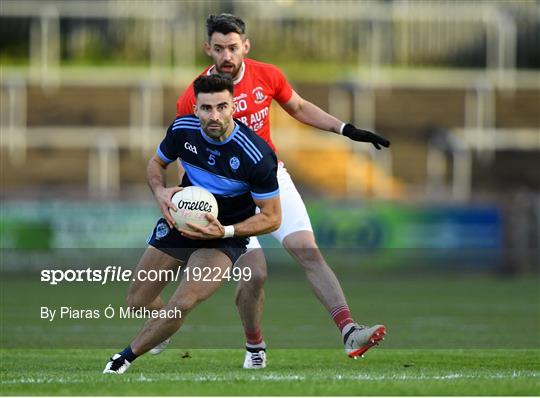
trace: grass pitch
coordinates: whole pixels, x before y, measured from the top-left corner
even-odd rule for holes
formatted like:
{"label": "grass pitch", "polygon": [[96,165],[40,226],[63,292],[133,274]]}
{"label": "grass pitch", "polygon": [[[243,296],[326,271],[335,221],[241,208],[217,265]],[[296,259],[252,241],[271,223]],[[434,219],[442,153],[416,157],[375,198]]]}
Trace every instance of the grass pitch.
{"label": "grass pitch", "polygon": [[146,356],[137,360],[124,375],[104,375],[100,373],[110,352],[106,350],[67,350],[2,350],[2,394],[77,395],[537,395],[540,391],[540,366],[538,350],[418,350],[374,349],[364,359],[352,360],[346,358],[341,350],[308,350],[278,349],[269,351],[269,366],[263,370],[242,370],[243,350],[189,350],[190,358],[183,358],[186,350],[170,349],[155,357]]}
{"label": "grass pitch", "polygon": [[123,303],[127,285],[66,284],[52,287],[40,282],[35,276],[5,275],[1,278],[0,391],[2,395],[540,395],[540,291],[537,277],[513,279],[471,276],[361,276],[355,271],[350,274],[338,274],[356,319],[367,324],[386,323],[389,334],[381,346],[370,350],[364,359],[350,360],[344,354],[339,336],[327,314],[314,297],[300,272],[292,267],[288,274],[271,273],[267,284],[263,331],[268,345],[268,367],[263,370],[243,370],[243,334],[233,301],[234,284],[228,284],[190,314],[184,327],[174,337],[171,347],[158,356],[145,355],[136,361],[124,375],[101,375],[108,357],[127,345],[142,325],[143,320],[99,319],[68,319],[51,321],[40,319],[40,306],[70,305],[74,308],[99,308]]}

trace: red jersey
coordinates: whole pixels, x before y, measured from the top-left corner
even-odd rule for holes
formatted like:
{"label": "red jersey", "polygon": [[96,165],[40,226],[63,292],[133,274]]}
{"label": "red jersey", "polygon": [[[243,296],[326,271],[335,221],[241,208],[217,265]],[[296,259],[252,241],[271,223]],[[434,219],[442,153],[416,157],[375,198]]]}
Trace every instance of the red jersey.
{"label": "red jersey", "polygon": [[[284,75],[276,66],[245,58],[243,62],[244,66],[234,84],[234,102],[236,106],[236,110],[233,116],[238,119],[266,141],[272,149],[277,151],[271,140],[269,112],[272,99],[282,104],[290,100],[292,93],[292,89]],[[193,113],[193,106],[195,102],[193,83],[191,83],[177,101],[177,117]],[[202,74],[211,74],[216,66],[210,66]]]}

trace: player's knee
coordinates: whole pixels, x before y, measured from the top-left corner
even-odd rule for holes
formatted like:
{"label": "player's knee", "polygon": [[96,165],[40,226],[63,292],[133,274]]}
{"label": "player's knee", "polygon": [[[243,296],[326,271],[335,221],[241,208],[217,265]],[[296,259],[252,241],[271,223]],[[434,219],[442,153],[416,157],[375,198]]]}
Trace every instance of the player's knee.
{"label": "player's knee", "polygon": [[314,240],[310,239],[291,239],[286,245],[284,241],[284,245],[287,249],[300,264],[305,268],[317,267],[325,264],[324,259],[317,245]]}
{"label": "player's knee", "polygon": [[306,249],[304,250],[298,250],[295,256],[303,267],[307,269],[312,268],[317,268],[322,266],[325,264],[322,256],[318,249]]}
{"label": "player's knee", "polygon": [[138,295],[129,293],[126,299],[126,303],[129,308],[138,309],[144,307],[149,303],[145,303]]}
{"label": "player's knee", "polygon": [[267,266],[263,251],[259,249],[249,251],[241,257],[236,266],[242,271],[242,277],[239,283],[239,289],[253,289],[262,288],[267,278]]}
{"label": "player's knee", "polygon": [[247,299],[252,300],[260,296],[263,292],[264,284],[267,277],[267,269],[264,263],[264,266],[256,265],[249,267],[250,273],[243,272],[244,277],[238,282],[238,286],[235,297],[235,304],[238,306],[242,306],[243,300]]}
{"label": "player's knee", "polygon": [[249,278],[243,279],[238,282],[238,287],[235,299],[236,306],[240,305],[241,297],[247,297],[251,298],[259,296],[263,290],[267,275],[266,268],[260,269],[262,268],[251,268],[251,273]]}
{"label": "player's knee", "polygon": [[267,270],[265,265],[257,264],[253,264],[255,265],[250,266],[251,273],[243,273],[246,277],[246,283],[248,283],[253,287],[258,288],[262,288],[266,280],[267,276]]}

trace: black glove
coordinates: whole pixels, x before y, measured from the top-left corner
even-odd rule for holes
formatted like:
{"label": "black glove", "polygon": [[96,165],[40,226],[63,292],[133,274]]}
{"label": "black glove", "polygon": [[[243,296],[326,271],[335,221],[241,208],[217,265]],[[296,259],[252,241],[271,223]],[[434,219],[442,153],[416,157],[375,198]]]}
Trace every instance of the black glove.
{"label": "black glove", "polygon": [[354,141],[365,142],[369,142],[373,144],[377,150],[381,150],[381,146],[386,147],[390,147],[390,141],[376,134],[366,130],[357,129],[356,127],[350,124],[346,124],[343,129],[343,135],[348,137]]}

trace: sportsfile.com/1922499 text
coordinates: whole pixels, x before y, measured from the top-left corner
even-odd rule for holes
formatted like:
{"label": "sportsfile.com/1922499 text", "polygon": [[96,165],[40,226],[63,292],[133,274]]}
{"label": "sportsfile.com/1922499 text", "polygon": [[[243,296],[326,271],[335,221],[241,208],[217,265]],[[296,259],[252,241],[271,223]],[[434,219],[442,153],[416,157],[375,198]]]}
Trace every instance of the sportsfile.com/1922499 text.
{"label": "sportsfile.com/1922499 text", "polygon": [[172,282],[179,281],[184,277],[189,281],[200,281],[204,282],[221,281],[250,281],[252,273],[250,267],[238,268],[230,268],[222,269],[218,267],[203,267],[195,266],[178,268],[174,270],[168,269],[146,270],[143,269],[134,271],[130,269],[124,269],[120,266],[108,266],[104,268],[96,269],[88,267],[84,269],[47,269],[41,270],[40,280],[51,285],[57,285],[61,283],[86,282],[105,284],[110,282],[151,281]]}

